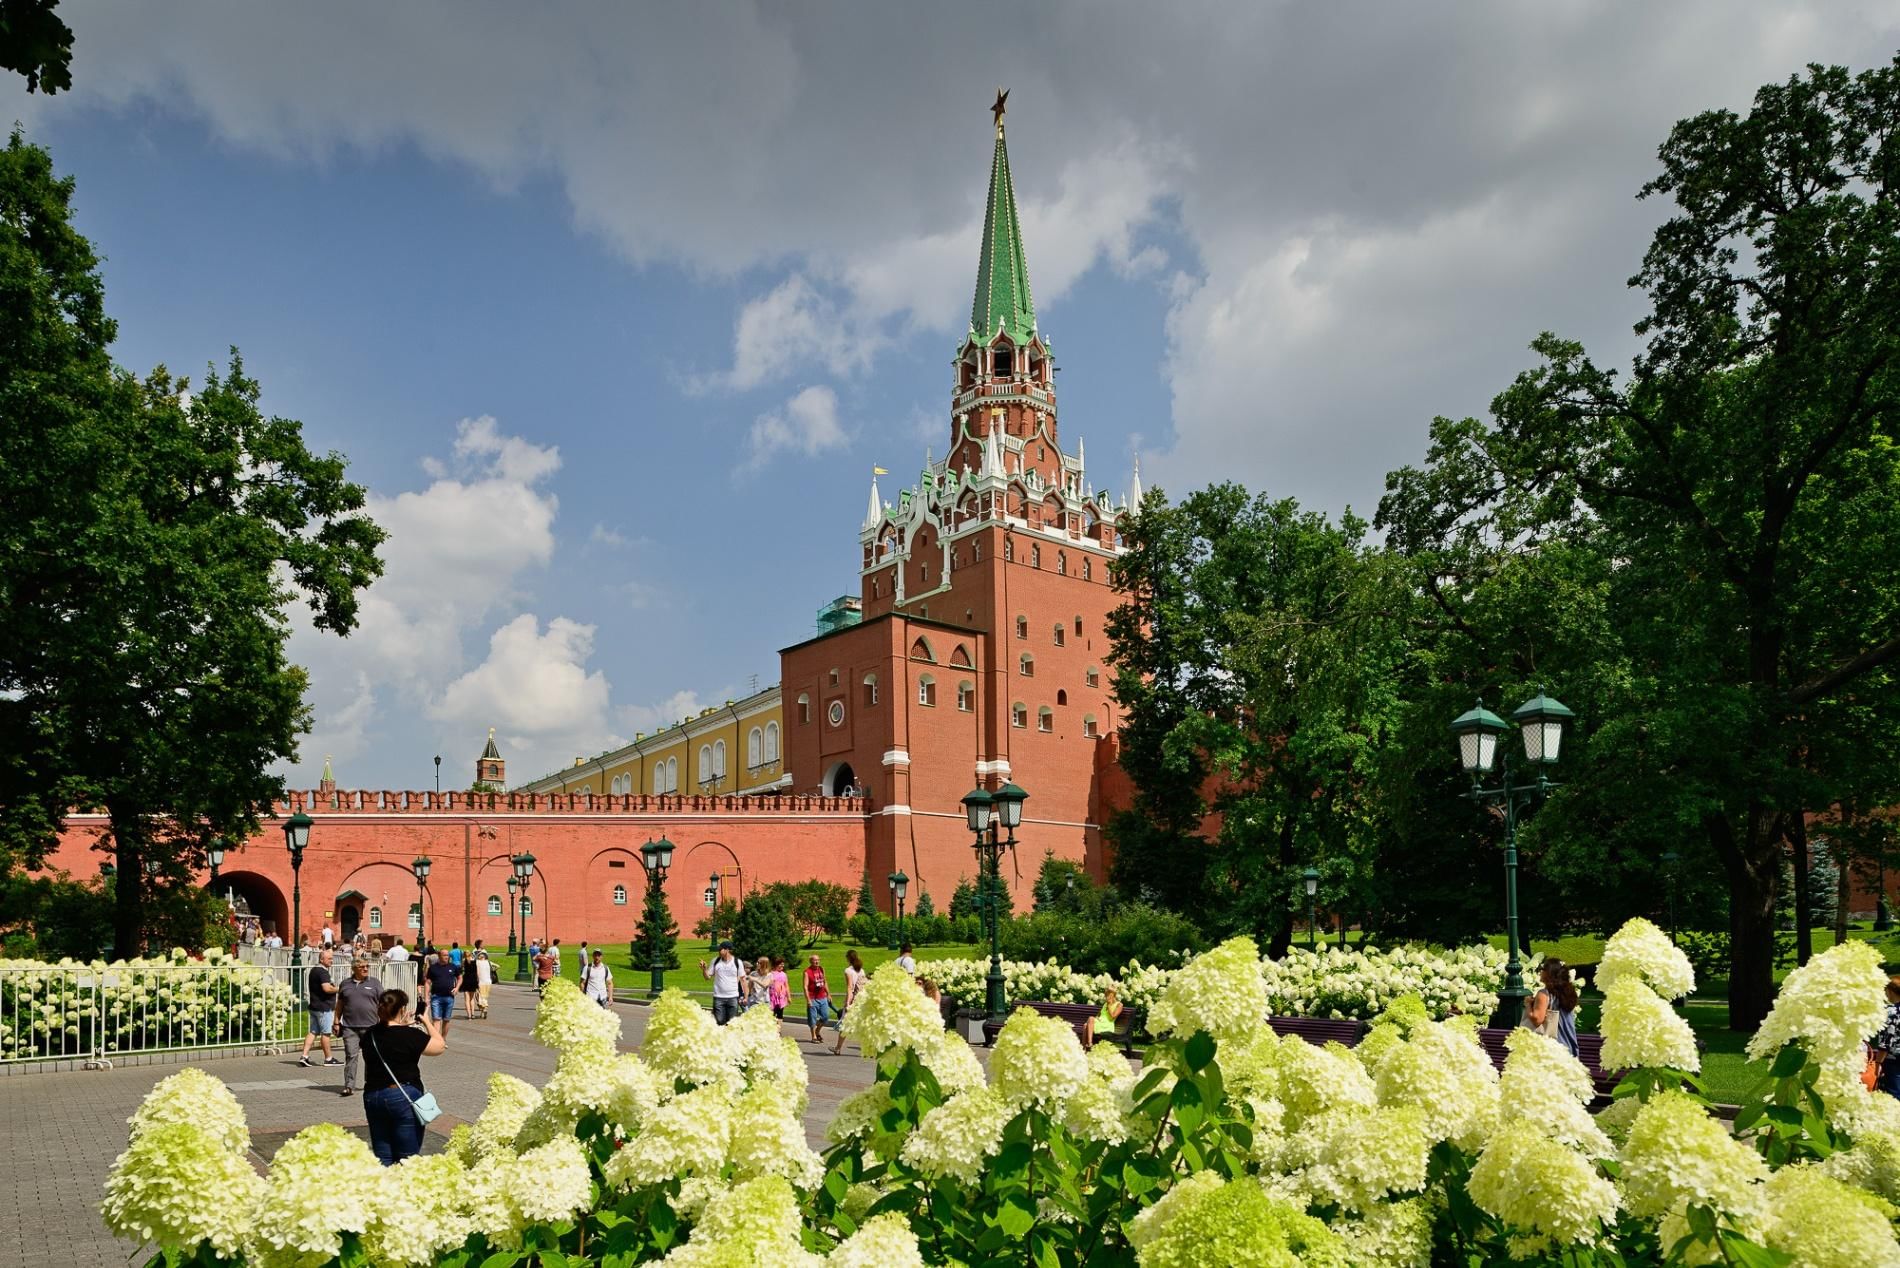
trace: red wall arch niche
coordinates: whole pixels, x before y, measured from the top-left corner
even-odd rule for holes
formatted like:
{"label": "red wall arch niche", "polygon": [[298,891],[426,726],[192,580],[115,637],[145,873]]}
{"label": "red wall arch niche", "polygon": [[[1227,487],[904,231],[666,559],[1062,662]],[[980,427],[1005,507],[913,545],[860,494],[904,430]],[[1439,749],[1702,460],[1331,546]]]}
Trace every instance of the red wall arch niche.
{"label": "red wall arch niche", "polygon": [[[320,930],[324,910],[337,910],[337,918],[329,922],[340,933],[344,925],[340,903],[353,903],[361,908],[359,928],[371,939],[380,939],[387,948],[398,936],[406,946],[414,947],[417,931],[409,925],[409,913],[419,896],[419,887],[411,868],[390,860],[376,860],[351,869],[333,888],[316,893],[310,885],[304,886],[305,925]],[[433,941],[441,931],[444,945],[455,935],[447,933],[450,925],[460,925],[460,893],[439,893],[433,884],[425,902],[423,935]],[[377,908],[381,914],[380,928],[370,924],[370,908]],[[360,899],[339,897],[352,892],[363,895]]]}
{"label": "red wall arch niche", "polygon": [[719,899],[743,903],[744,897],[756,888],[757,878],[750,870],[746,869],[733,849],[721,841],[703,841],[687,847],[677,847],[673,875],[681,878],[687,887],[690,903],[682,909],[675,908],[675,918],[683,932],[691,930],[708,912],[702,896],[714,871],[721,874]]}
{"label": "red wall arch niche", "polygon": [[[512,857],[504,853],[476,862],[472,888],[474,930],[469,944],[479,938],[492,957],[499,951],[506,953],[510,933],[509,894],[506,881],[513,873]],[[488,900],[492,897],[500,899],[500,914],[490,914]],[[514,932],[519,936],[519,920],[514,924]],[[537,898],[537,912],[541,905]]]}
{"label": "red wall arch niche", "polygon": [[242,900],[240,906],[248,908],[249,913],[259,919],[262,931],[267,934],[274,932],[285,938],[287,945],[292,941],[290,896],[270,878],[254,872],[239,870],[234,871],[224,870],[219,873],[217,891],[220,897],[235,897]]}
{"label": "red wall arch niche", "polygon": [[[633,941],[642,910],[647,879],[643,861],[637,850],[617,846],[598,851],[588,862],[584,875],[580,907],[587,930],[592,931],[596,941]],[[616,885],[626,888],[625,904],[613,903],[613,890]],[[611,936],[602,936],[601,930],[612,930]]]}

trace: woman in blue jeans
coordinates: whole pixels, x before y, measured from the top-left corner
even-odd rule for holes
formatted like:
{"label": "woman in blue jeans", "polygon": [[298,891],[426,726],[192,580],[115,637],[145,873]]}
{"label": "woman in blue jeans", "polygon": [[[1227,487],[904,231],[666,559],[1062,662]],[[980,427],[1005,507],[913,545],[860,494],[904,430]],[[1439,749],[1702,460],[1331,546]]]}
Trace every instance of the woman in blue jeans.
{"label": "woman in blue jeans", "polygon": [[440,1025],[432,1018],[423,1019],[424,1031],[413,1027],[409,996],[401,990],[389,989],[379,997],[379,1023],[364,1032],[362,1045],[365,1076],[363,1100],[374,1154],[387,1167],[420,1153],[424,1128],[411,1103],[425,1091],[419,1070],[420,1057],[438,1055],[447,1049]]}

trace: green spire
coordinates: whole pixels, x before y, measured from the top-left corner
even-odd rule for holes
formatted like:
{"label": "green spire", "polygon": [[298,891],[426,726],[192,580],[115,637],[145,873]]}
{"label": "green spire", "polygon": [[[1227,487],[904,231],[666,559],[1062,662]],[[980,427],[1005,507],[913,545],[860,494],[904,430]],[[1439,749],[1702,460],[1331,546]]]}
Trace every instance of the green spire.
{"label": "green spire", "polygon": [[992,108],[996,118],[994,155],[971,322],[973,332],[978,341],[987,342],[997,333],[998,323],[1017,345],[1027,343],[1037,328],[1010,172],[1002,119],[1007,93],[999,91],[997,103]]}

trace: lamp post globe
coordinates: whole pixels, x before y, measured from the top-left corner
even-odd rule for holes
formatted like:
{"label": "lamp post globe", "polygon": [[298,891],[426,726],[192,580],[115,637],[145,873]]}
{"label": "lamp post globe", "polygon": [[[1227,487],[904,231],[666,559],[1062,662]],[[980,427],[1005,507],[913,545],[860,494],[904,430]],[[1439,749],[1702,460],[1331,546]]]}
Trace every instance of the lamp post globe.
{"label": "lamp post globe", "polygon": [[986,790],[978,788],[962,797],[961,802],[966,810],[967,823],[971,831],[979,836],[988,832],[993,808],[993,796]]}
{"label": "lamp post globe", "polygon": [[1508,728],[1504,720],[1484,707],[1481,699],[1474,707],[1454,720],[1450,729],[1457,739],[1460,762],[1463,769],[1475,779],[1488,774],[1496,764],[1498,740]]}
{"label": "lamp post globe", "polygon": [[300,870],[303,853],[308,845],[314,823],[312,817],[299,810],[285,821],[283,829],[293,871],[293,928],[287,944],[296,950],[301,930],[300,903]]}
{"label": "lamp post globe", "polygon": [[1000,826],[1013,838],[1015,829],[1021,824],[1023,804],[1030,794],[1012,782],[1007,782],[992,795]]}
{"label": "lamp post globe", "polygon": [[1575,719],[1575,713],[1560,702],[1544,693],[1540,688],[1538,694],[1512,712],[1512,719],[1519,725],[1526,759],[1533,764],[1552,765],[1558,761],[1565,727]]}

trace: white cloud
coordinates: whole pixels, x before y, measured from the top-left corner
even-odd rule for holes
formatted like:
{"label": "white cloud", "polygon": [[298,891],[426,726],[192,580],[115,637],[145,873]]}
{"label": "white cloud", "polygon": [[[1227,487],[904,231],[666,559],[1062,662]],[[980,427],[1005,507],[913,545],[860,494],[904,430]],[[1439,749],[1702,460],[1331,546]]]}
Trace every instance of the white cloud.
{"label": "white cloud", "polygon": [[589,540],[593,544],[606,546],[615,549],[628,549],[634,544],[633,540],[614,528],[610,527],[603,523],[596,522],[590,531]]}
{"label": "white cloud", "polygon": [[781,454],[791,453],[808,457],[843,446],[847,438],[838,420],[836,394],[829,386],[815,385],[800,390],[782,408],[757,417],[751,429],[748,441],[749,454],[745,471],[756,471]]}
{"label": "white cloud", "polygon": [[875,329],[841,313],[833,301],[818,291],[803,274],[793,274],[773,289],[743,304],[735,324],[733,364],[729,371],[692,378],[686,386],[699,392],[716,387],[743,391],[780,378],[793,371],[809,372],[815,368],[839,376],[862,371],[885,340]]}
{"label": "white cloud", "polygon": [[548,621],[544,631],[535,614],[522,613],[493,631],[486,659],[448,684],[429,708],[430,716],[464,734],[476,734],[485,726],[495,726],[519,780],[528,772],[558,768],[573,753],[594,753],[622,742],[607,726],[610,687],[604,672],[586,668],[593,651],[595,627],[558,616]]}
{"label": "white cloud", "polygon": [[[508,728],[517,773],[558,757],[585,735],[584,749],[596,751],[607,735],[607,678],[583,667],[592,647],[593,627],[556,616],[541,633],[536,616],[521,611],[524,583],[553,559],[558,501],[547,486],[562,465],[558,450],[505,432],[493,417],[462,419],[446,456],[423,463],[432,478],[425,487],[396,493],[370,492],[366,511],[389,535],[383,549],[386,573],[362,595],[359,628],[346,640],[315,632],[301,616],[293,627],[291,655],[310,669],[314,728],[293,771],[294,783],[313,783],[325,753],[335,755],[340,782],[361,778],[424,786],[423,765],[407,780],[387,772],[346,774],[341,764],[378,746],[424,717],[442,726],[420,743],[432,750],[459,754],[488,724]],[[483,662],[468,669],[463,640],[498,619]],[[502,689],[509,674],[521,674],[513,692]]]}
{"label": "white cloud", "polygon": [[642,734],[650,734],[657,730],[690,719],[707,706],[697,692],[692,690],[680,690],[656,703],[648,705],[631,704],[618,707],[615,716],[621,727]]}

